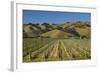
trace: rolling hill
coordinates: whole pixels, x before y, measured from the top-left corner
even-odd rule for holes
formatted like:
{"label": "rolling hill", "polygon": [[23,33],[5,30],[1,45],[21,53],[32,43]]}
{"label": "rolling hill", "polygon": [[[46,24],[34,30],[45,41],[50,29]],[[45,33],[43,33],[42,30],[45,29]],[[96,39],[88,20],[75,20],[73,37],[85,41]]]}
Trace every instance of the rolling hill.
{"label": "rolling hill", "polygon": [[73,36],[77,37],[80,37],[85,38],[83,37],[88,38],[90,38],[91,32],[91,25],[89,24],[78,22],[65,22],[67,23],[59,24],[50,24],[46,23],[38,24],[24,24],[23,27],[23,37],[42,37],[57,38],[62,38],[75,37]]}
{"label": "rolling hill", "polygon": [[83,37],[87,38],[90,38],[91,34],[91,29],[86,27],[87,28],[75,28],[75,31],[79,33],[80,37],[85,38]]}
{"label": "rolling hill", "polygon": [[37,37],[39,34],[39,30],[35,27],[34,27],[31,25],[24,25],[23,28],[23,37]]}
{"label": "rolling hill", "polygon": [[55,29],[55,30],[50,31],[42,34],[41,36],[43,37],[56,38],[67,38],[73,36],[72,34],[59,30]]}

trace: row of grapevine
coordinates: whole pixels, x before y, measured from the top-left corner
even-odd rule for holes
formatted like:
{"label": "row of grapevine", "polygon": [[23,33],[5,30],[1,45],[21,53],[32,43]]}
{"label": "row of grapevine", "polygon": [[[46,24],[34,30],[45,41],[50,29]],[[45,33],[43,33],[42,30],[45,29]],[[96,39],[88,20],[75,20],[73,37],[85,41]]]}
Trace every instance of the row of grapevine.
{"label": "row of grapevine", "polygon": [[34,62],[49,61],[53,61],[68,60],[75,60],[90,59],[91,57],[91,51],[90,47],[91,49],[89,42],[90,44],[90,40],[86,40],[82,39],[84,40],[70,39],[71,40],[67,39],[57,39],[55,40],[47,40],[43,41],[46,43],[41,43],[41,47],[38,47],[38,48],[34,46],[36,48],[35,50],[28,53],[24,58],[25,60],[23,61],[28,62]]}

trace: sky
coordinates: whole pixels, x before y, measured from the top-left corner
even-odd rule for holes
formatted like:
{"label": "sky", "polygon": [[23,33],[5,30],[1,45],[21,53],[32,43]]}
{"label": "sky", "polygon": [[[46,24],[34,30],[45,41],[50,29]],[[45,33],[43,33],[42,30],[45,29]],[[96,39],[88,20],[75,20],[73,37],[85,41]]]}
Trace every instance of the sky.
{"label": "sky", "polygon": [[65,12],[51,11],[44,11],[30,10],[23,10],[23,22],[24,24],[31,23],[53,23],[58,24],[68,22],[74,22],[79,21],[86,22],[90,22],[91,20],[91,13],[87,13],[73,12]]}

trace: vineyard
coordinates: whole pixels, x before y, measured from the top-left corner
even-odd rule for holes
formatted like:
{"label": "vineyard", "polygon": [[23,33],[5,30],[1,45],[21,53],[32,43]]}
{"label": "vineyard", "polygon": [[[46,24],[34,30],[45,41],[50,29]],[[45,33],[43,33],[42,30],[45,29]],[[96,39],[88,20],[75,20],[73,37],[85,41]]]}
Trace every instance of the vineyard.
{"label": "vineyard", "polygon": [[84,13],[78,12],[80,13],[74,12],[50,11],[41,11],[35,10],[37,11],[31,10],[33,11],[27,10],[23,10],[23,31],[22,29],[23,34],[21,35],[23,35],[22,40],[23,38],[23,46],[22,55],[23,61],[24,63],[35,62],[39,62],[56,61],[63,61],[80,60],[84,60],[91,59],[91,13]]}
{"label": "vineyard", "polygon": [[91,59],[91,48],[90,41],[91,43],[90,39],[77,39],[73,38],[67,39],[61,39],[45,38],[24,38],[23,41],[23,62],[36,62],[51,61],[55,61],[70,60],[80,60]]}

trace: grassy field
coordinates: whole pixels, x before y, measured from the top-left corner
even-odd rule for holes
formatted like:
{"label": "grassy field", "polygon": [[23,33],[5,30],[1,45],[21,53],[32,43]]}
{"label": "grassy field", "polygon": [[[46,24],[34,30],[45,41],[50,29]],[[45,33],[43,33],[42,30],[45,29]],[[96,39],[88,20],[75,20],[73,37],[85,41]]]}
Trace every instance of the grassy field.
{"label": "grassy field", "polygon": [[61,39],[45,38],[24,38],[23,41],[23,62],[36,62],[51,61],[55,61],[70,60],[80,60],[91,59],[91,43],[90,39],[77,39],[73,38],[65,39]]}

